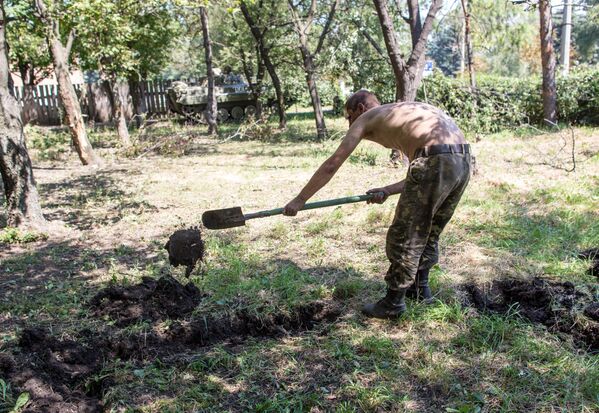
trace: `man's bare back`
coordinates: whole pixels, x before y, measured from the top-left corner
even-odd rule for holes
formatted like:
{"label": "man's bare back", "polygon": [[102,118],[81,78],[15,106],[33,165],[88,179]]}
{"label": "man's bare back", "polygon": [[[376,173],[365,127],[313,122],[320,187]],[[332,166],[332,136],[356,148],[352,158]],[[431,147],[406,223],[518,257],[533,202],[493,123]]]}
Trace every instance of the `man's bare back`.
{"label": "man's bare back", "polygon": [[430,105],[418,102],[404,102],[381,105],[370,109],[359,117],[353,124],[362,129],[362,138],[378,143],[385,147],[400,150],[412,160],[416,149],[427,146],[439,144],[466,144],[464,136],[452,119],[440,110]]}
{"label": "man's bare back", "polygon": [[[412,162],[417,149],[433,145],[446,144],[467,144],[464,136],[452,119],[439,109],[427,104],[416,102],[395,103],[382,105],[377,100],[369,104],[359,103],[355,109],[346,108],[347,118],[350,125],[349,130],[337,149],[317,170],[312,177],[296,197],[284,207],[284,215],[295,215],[314,194],[329,182],[339,168],[363,139],[371,140],[386,147],[401,150]],[[400,193],[404,183],[401,181],[383,188],[374,188],[368,193],[385,194],[374,196],[371,202],[381,203],[390,195]]]}

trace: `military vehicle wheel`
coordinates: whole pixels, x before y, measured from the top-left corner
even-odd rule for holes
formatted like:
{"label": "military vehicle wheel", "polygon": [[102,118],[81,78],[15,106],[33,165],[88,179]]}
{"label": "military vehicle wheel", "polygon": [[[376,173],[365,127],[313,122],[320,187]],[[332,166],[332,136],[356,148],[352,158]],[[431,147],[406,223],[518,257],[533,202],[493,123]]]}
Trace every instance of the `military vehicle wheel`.
{"label": "military vehicle wheel", "polygon": [[256,107],[252,105],[248,105],[245,109],[245,116],[248,117],[254,117],[257,112],[257,111]]}
{"label": "military vehicle wheel", "polygon": [[241,120],[244,114],[244,111],[241,107],[237,106],[236,106],[231,109],[231,115],[233,119],[237,121]]}
{"label": "military vehicle wheel", "polygon": [[182,106],[182,111],[185,117],[192,122],[205,123],[204,113],[200,112],[196,112],[193,108],[184,106],[183,108]]}
{"label": "military vehicle wheel", "polygon": [[230,114],[229,113],[227,109],[223,108],[219,109],[218,108],[217,119],[220,122],[224,122],[228,119]]}

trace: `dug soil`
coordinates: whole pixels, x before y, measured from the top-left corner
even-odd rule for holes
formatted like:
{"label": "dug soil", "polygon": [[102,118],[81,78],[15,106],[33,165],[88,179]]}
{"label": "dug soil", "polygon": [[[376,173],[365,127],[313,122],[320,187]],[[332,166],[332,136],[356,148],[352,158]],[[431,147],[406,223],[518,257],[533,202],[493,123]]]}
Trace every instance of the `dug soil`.
{"label": "dug soil", "polygon": [[193,312],[205,296],[191,283],[183,285],[168,275],[156,280],[144,277],[141,283],[126,287],[111,286],[102,290],[89,301],[89,309],[95,319],[102,320],[101,327],[94,331],[86,329],[68,336],[56,336],[45,328],[30,326],[21,331],[18,345],[0,355],[0,376],[7,378],[19,392],[27,391],[30,395],[30,401],[23,412],[82,413],[103,411],[101,401],[103,390],[111,384],[101,372],[105,362],[117,359],[141,365],[159,358],[173,363],[184,362],[184,354],[200,347],[222,342],[238,344],[250,337],[281,337],[312,329],[320,323],[335,321],[342,311],[337,304],[321,301],[311,302],[283,312],[275,312],[257,309],[251,312],[243,308],[220,314]]}
{"label": "dug soil", "polygon": [[599,289],[587,292],[580,291],[570,282],[559,283],[537,278],[530,280],[522,280],[510,279],[495,281],[485,286],[471,284],[466,286],[467,295],[469,304],[483,311],[505,314],[509,312],[516,312],[522,317],[534,323],[542,324],[555,333],[571,336],[576,344],[592,352],[599,352]]}

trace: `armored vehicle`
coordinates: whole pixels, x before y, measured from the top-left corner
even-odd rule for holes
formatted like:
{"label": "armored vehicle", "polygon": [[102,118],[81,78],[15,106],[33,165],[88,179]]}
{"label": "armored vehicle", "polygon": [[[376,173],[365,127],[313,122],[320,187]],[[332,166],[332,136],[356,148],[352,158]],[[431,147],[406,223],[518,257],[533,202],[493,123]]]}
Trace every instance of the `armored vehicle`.
{"label": "armored vehicle", "polygon": [[[215,90],[218,112],[218,121],[223,122],[230,118],[238,120],[256,113],[256,101],[251,93],[249,86],[240,76],[232,74],[215,76]],[[207,80],[203,79],[199,85],[191,86],[181,81],[175,81],[167,91],[168,105],[171,110],[184,116],[190,120],[198,122],[205,122],[205,112],[207,105],[208,90],[207,85]]]}

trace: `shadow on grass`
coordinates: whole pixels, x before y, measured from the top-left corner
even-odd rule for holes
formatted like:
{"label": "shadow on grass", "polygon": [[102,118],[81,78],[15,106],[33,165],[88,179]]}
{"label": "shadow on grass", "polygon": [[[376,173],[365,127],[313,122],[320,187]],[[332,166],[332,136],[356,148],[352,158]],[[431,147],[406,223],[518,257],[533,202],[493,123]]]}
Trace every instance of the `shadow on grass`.
{"label": "shadow on grass", "polygon": [[504,212],[497,222],[471,221],[465,223],[464,228],[468,231],[481,233],[481,239],[479,245],[508,251],[517,255],[530,257],[549,261],[557,259],[564,260],[576,256],[580,249],[596,247],[599,242],[599,213],[587,208],[583,211],[577,210],[574,206],[584,206],[588,200],[582,199],[570,207],[566,206],[556,207],[548,211],[539,210],[538,206],[547,204],[550,200],[551,194],[541,192],[539,200],[534,197],[524,203],[507,202],[511,196],[507,188],[498,188],[491,194],[492,202],[501,203]]}
{"label": "shadow on grass", "polygon": [[38,186],[43,201],[42,208],[54,210],[44,215],[50,220],[61,220],[81,230],[87,230],[100,226],[113,224],[121,220],[124,216],[135,213],[140,214],[146,211],[157,211],[156,207],[145,201],[136,201],[131,193],[123,190],[122,182],[119,182],[120,175],[132,172],[124,169],[106,171],[101,171],[94,174],[80,176],[57,183],[43,184]]}
{"label": "shadow on grass", "polygon": [[95,249],[80,245],[72,241],[63,241],[59,242],[47,242],[32,252],[14,253],[8,258],[0,261],[0,313],[5,313],[18,318],[34,313],[44,313],[44,319],[52,320],[55,316],[59,322],[60,317],[82,310],[81,303],[95,293],[89,282],[98,270],[106,273],[117,264],[133,267],[139,265],[151,266],[166,261],[165,254],[156,254],[157,250],[162,251],[160,247],[153,245],[135,249],[119,246],[109,250]]}

